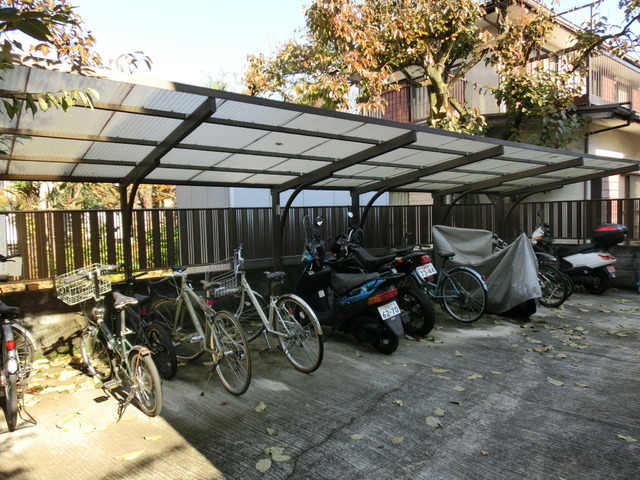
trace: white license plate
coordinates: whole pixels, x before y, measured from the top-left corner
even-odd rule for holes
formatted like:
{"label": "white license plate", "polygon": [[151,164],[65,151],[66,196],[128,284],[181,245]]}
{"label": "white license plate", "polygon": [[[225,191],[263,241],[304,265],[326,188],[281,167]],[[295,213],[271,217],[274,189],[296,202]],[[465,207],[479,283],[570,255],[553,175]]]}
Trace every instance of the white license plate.
{"label": "white license plate", "polygon": [[417,266],[417,269],[418,273],[423,279],[437,274],[437,272],[433,264],[431,263],[427,263],[429,264]]}
{"label": "white license plate", "polygon": [[401,314],[401,311],[398,305],[395,301],[389,303],[382,306],[378,307],[379,312],[382,319],[385,320],[390,318]]}
{"label": "white license plate", "polygon": [[615,277],[615,271],[616,271],[614,266],[612,265],[610,265],[606,267],[608,271],[611,275],[614,279]]}

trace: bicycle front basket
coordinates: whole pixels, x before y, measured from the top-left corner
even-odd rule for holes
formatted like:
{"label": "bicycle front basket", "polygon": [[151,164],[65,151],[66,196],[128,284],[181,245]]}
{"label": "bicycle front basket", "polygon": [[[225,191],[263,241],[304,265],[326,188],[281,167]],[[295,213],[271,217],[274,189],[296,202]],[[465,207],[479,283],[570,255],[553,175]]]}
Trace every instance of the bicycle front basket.
{"label": "bicycle front basket", "polygon": [[[57,297],[67,304],[72,305],[94,298],[94,276],[101,266],[100,264],[93,264],[66,273],[55,277],[55,287]],[[109,275],[99,275],[99,295],[103,295],[111,290],[111,280]]]}
{"label": "bicycle front basket", "polygon": [[210,290],[213,297],[219,297],[236,292],[238,288],[238,277],[234,269],[234,261],[232,257],[230,257],[220,261],[210,264],[207,269],[205,276],[206,281],[211,282],[216,282],[220,284],[220,286]]}

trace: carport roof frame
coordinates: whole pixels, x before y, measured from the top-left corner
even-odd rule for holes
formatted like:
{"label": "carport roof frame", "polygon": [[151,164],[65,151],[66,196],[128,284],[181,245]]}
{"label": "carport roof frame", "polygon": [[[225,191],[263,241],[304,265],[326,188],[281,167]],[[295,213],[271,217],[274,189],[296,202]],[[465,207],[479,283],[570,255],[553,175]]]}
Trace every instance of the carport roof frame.
{"label": "carport roof frame", "polygon": [[0,116],[0,135],[15,136],[6,155],[0,155],[0,180],[24,180],[119,183],[136,181],[160,184],[267,188],[277,193],[298,188],[355,191],[420,191],[435,194],[470,191],[503,195],[531,190],[555,189],[571,183],[639,169],[639,160],[598,156],[462,134],[342,112],[333,111],[109,71],[71,67],[30,57],[16,57],[16,68],[6,71],[0,83],[0,95],[92,88],[101,95],[93,110],[75,106],[65,113],[59,108],[33,115],[25,112],[10,121],[7,115]]}

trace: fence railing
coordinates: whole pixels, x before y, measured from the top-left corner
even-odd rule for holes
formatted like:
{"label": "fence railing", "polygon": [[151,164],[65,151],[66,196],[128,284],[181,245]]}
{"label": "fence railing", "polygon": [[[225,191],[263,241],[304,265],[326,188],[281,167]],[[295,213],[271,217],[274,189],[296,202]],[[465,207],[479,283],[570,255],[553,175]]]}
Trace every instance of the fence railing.
{"label": "fence railing", "polygon": [[[267,208],[232,208],[228,209],[159,209],[134,211],[132,232],[133,270],[157,269],[180,265],[196,265],[214,262],[226,257],[242,242],[246,259],[272,259],[274,250],[272,209]],[[90,263],[123,264],[121,216],[120,211],[104,210],[72,211],[15,211],[0,213],[0,226],[5,225],[6,245],[0,247],[7,253],[21,252],[24,280],[47,279]],[[512,210],[505,225],[496,225],[496,212],[493,204],[455,205],[445,223],[452,226],[500,231],[509,241],[524,231],[529,235],[540,222],[548,223],[555,238],[578,242],[587,241],[593,228],[600,223],[621,223],[629,227],[629,241],[640,241],[640,199],[524,203],[504,206],[506,212]],[[407,241],[417,244],[430,244],[433,221],[432,205],[414,206],[387,206],[373,207],[367,216],[364,228],[366,245],[372,249],[401,245],[407,232],[411,233]],[[303,216],[310,215],[313,219],[320,215],[325,219],[322,229],[326,238],[337,235],[348,228],[348,207],[293,207],[287,217],[282,244],[283,256],[298,256],[304,246]]]}

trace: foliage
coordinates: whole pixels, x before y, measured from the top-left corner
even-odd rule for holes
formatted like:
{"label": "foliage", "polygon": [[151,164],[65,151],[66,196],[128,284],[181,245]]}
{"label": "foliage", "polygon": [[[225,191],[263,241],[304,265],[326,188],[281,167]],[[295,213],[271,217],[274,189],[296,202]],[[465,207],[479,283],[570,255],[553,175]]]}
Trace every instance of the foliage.
{"label": "foliage", "polygon": [[316,0],[306,9],[306,37],[285,43],[272,57],[250,56],[245,81],[251,95],[271,93],[289,101],[333,109],[347,109],[351,107],[352,87],[357,86],[356,108],[361,113],[383,110],[386,104],[382,93],[400,86],[389,80],[403,76],[410,84],[425,86],[429,92],[431,114],[428,122],[430,126],[472,133],[482,132],[485,126],[478,111],[456,101],[451,92],[454,85],[484,57],[487,33],[477,26],[484,13],[484,7],[476,0],[440,1],[422,0]]}

